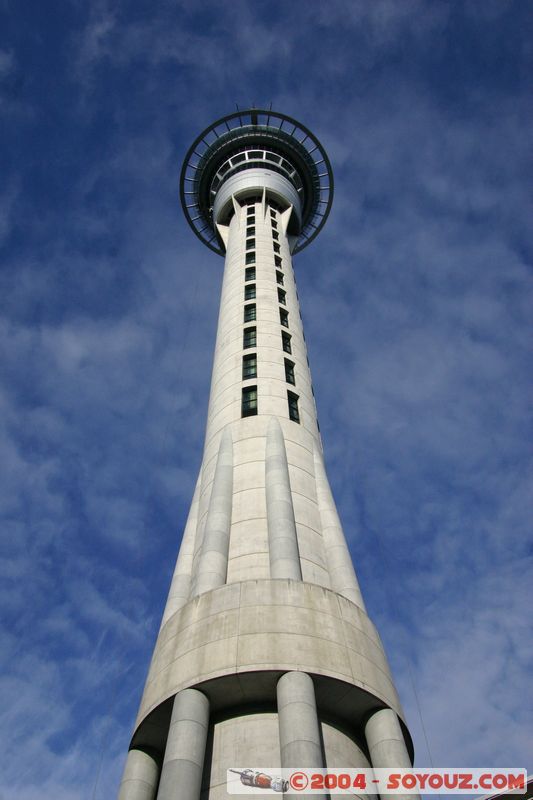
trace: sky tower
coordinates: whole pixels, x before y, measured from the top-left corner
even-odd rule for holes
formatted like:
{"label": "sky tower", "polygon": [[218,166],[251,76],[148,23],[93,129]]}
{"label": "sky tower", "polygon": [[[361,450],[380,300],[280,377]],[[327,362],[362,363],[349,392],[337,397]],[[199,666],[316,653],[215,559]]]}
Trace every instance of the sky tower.
{"label": "sky tower", "polygon": [[237,766],[410,767],[412,745],[380,638],[367,614],[326,474],[292,260],[319,233],[327,218],[333,197],[333,177],[328,157],[314,134],[293,119],[277,112],[252,109],[234,113],[215,122],[196,139],[186,156],[181,175],[181,199],[186,218],[201,242],[226,258],[202,463],[129,751],[119,795],[120,800],[218,800],[226,797],[226,769]]}

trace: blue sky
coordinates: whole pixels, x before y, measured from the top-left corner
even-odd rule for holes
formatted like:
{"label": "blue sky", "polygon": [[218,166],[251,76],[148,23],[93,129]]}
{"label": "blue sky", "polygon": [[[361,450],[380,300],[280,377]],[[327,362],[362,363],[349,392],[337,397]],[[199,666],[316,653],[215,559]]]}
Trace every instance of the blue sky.
{"label": "blue sky", "polygon": [[1,800],[106,800],[114,796],[200,461],[223,261],[194,238],[179,209],[178,180],[182,158],[194,137],[213,120],[241,106],[271,104],[314,130],[329,153],[337,180],[331,217],[320,236],[295,262],[329,474],[370,612],[383,637],[414,737],[419,765],[532,767],[531,692],[532,657],[531,417],[528,411],[532,299],[531,98],[533,6],[525,1],[363,0],[225,2],[0,1],[1,176],[0,189],[1,497],[0,604],[2,609],[0,734],[4,762],[0,776]]}

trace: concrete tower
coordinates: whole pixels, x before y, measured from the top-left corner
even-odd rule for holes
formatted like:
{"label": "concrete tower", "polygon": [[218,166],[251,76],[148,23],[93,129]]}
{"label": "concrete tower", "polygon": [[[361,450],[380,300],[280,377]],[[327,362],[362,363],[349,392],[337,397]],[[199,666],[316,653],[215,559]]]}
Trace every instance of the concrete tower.
{"label": "concrete tower", "polygon": [[332,203],[333,178],[327,155],[314,134],[284,114],[253,109],[226,116],[202,133],[187,153],[181,176],[181,199],[188,222],[205,245],[226,258],[203,458],[140,708],[120,790],[119,800],[217,800],[226,797],[226,769],[236,766],[410,767],[412,747],[381,641],[367,614],[326,474],[292,260],[321,230]]}

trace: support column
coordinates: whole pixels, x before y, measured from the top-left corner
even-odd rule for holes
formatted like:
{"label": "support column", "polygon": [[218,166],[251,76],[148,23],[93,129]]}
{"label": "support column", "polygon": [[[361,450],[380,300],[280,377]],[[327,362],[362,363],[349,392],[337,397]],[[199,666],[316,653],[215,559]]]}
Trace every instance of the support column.
{"label": "support column", "polygon": [[287,578],[301,581],[302,577],[296,528],[285,445],[282,431],[278,420],[273,417],[268,424],[266,443],[265,472],[268,535],[269,543],[270,577],[274,579]]}
{"label": "support column", "polygon": [[191,595],[196,596],[225,584],[227,575],[227,570],[232,509],[233,483],[233,445],[230,431],[227,427],[222,434],[219,449],[205,528],[198,565],[198,573]]}
{"label": "support column", "polygon": [[[365,730],[365,735],[370,755],[371,764],[375,768],[411,768],[412,765],[398,718],[395,712],[388,707],[375,712],[366,723]],[[381,800],[393,800],[400,797],[404,800],[419,800],[419,793],[408,793],[401,795],[394,795],[380,794]]]}
{"label": "support column", "polygon": [[183,535],[176,565],[160,627],[162,628],[171,616],[179,610],[189,599],[191,587],[191,576],[197,529],[199,500],[201,481],[201,472],[196,485],[189,514]]}
{"label": "support column", "polygon": [[209,720],[209,701],[203,693],[194,689],[184,689],[175,696],[172,714],[163,763],[157,800],[194,800],[199,800],[201,788]]}
{"label": "support column", "polygon": [[322,455],[317,450],[315,445],[314,455],[315,475],[317,494],[317,499],[322,527],[322,534],[326,552],[327,563],[333,590],[337,592],[361,608],[366,613],[365,607],[352,561],[326,473]]}
{"label": "support column", "polygon": [[[313,681],[307,673],[294,671],[286,673],[277,682],[277,700],[280,744],[281,762],[282,768],[314,767],[322,768],[324,764],[319,724],[317,712]],[[325,800],[326,795],[313,795],[318,800]],[[299,795],[283,795],[288,800]]]}
{"label": "support column", "polygon": [[155,800],[157,786],[159,778],[159,765],[155,757],[149,751],[138,748],[132,748],[128,753],[121,784],[119,789],[118,800]]}

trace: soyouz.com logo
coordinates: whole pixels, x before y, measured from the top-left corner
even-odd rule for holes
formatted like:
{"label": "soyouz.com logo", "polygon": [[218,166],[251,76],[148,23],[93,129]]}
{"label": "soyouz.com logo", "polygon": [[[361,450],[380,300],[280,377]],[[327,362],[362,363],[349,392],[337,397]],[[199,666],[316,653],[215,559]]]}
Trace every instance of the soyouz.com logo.
{"label": "soyouz.com logo", "polygon": [[256,794],[260,796],[271,794],[279,796],[288,791],[305,795],[321,794],[332,789],[339,795],[353,795],[354,790],[372,794],[384,793],[401,795],[407,792],[418,792],[426,794],[452,794],[493,793],[523,794],[527,784],[527,771],[521,768],[483,769],[448,768],[376,769],[335,769],[293,768],[289,769],[273,768],[234,768],[227,770],[227,794]]}

